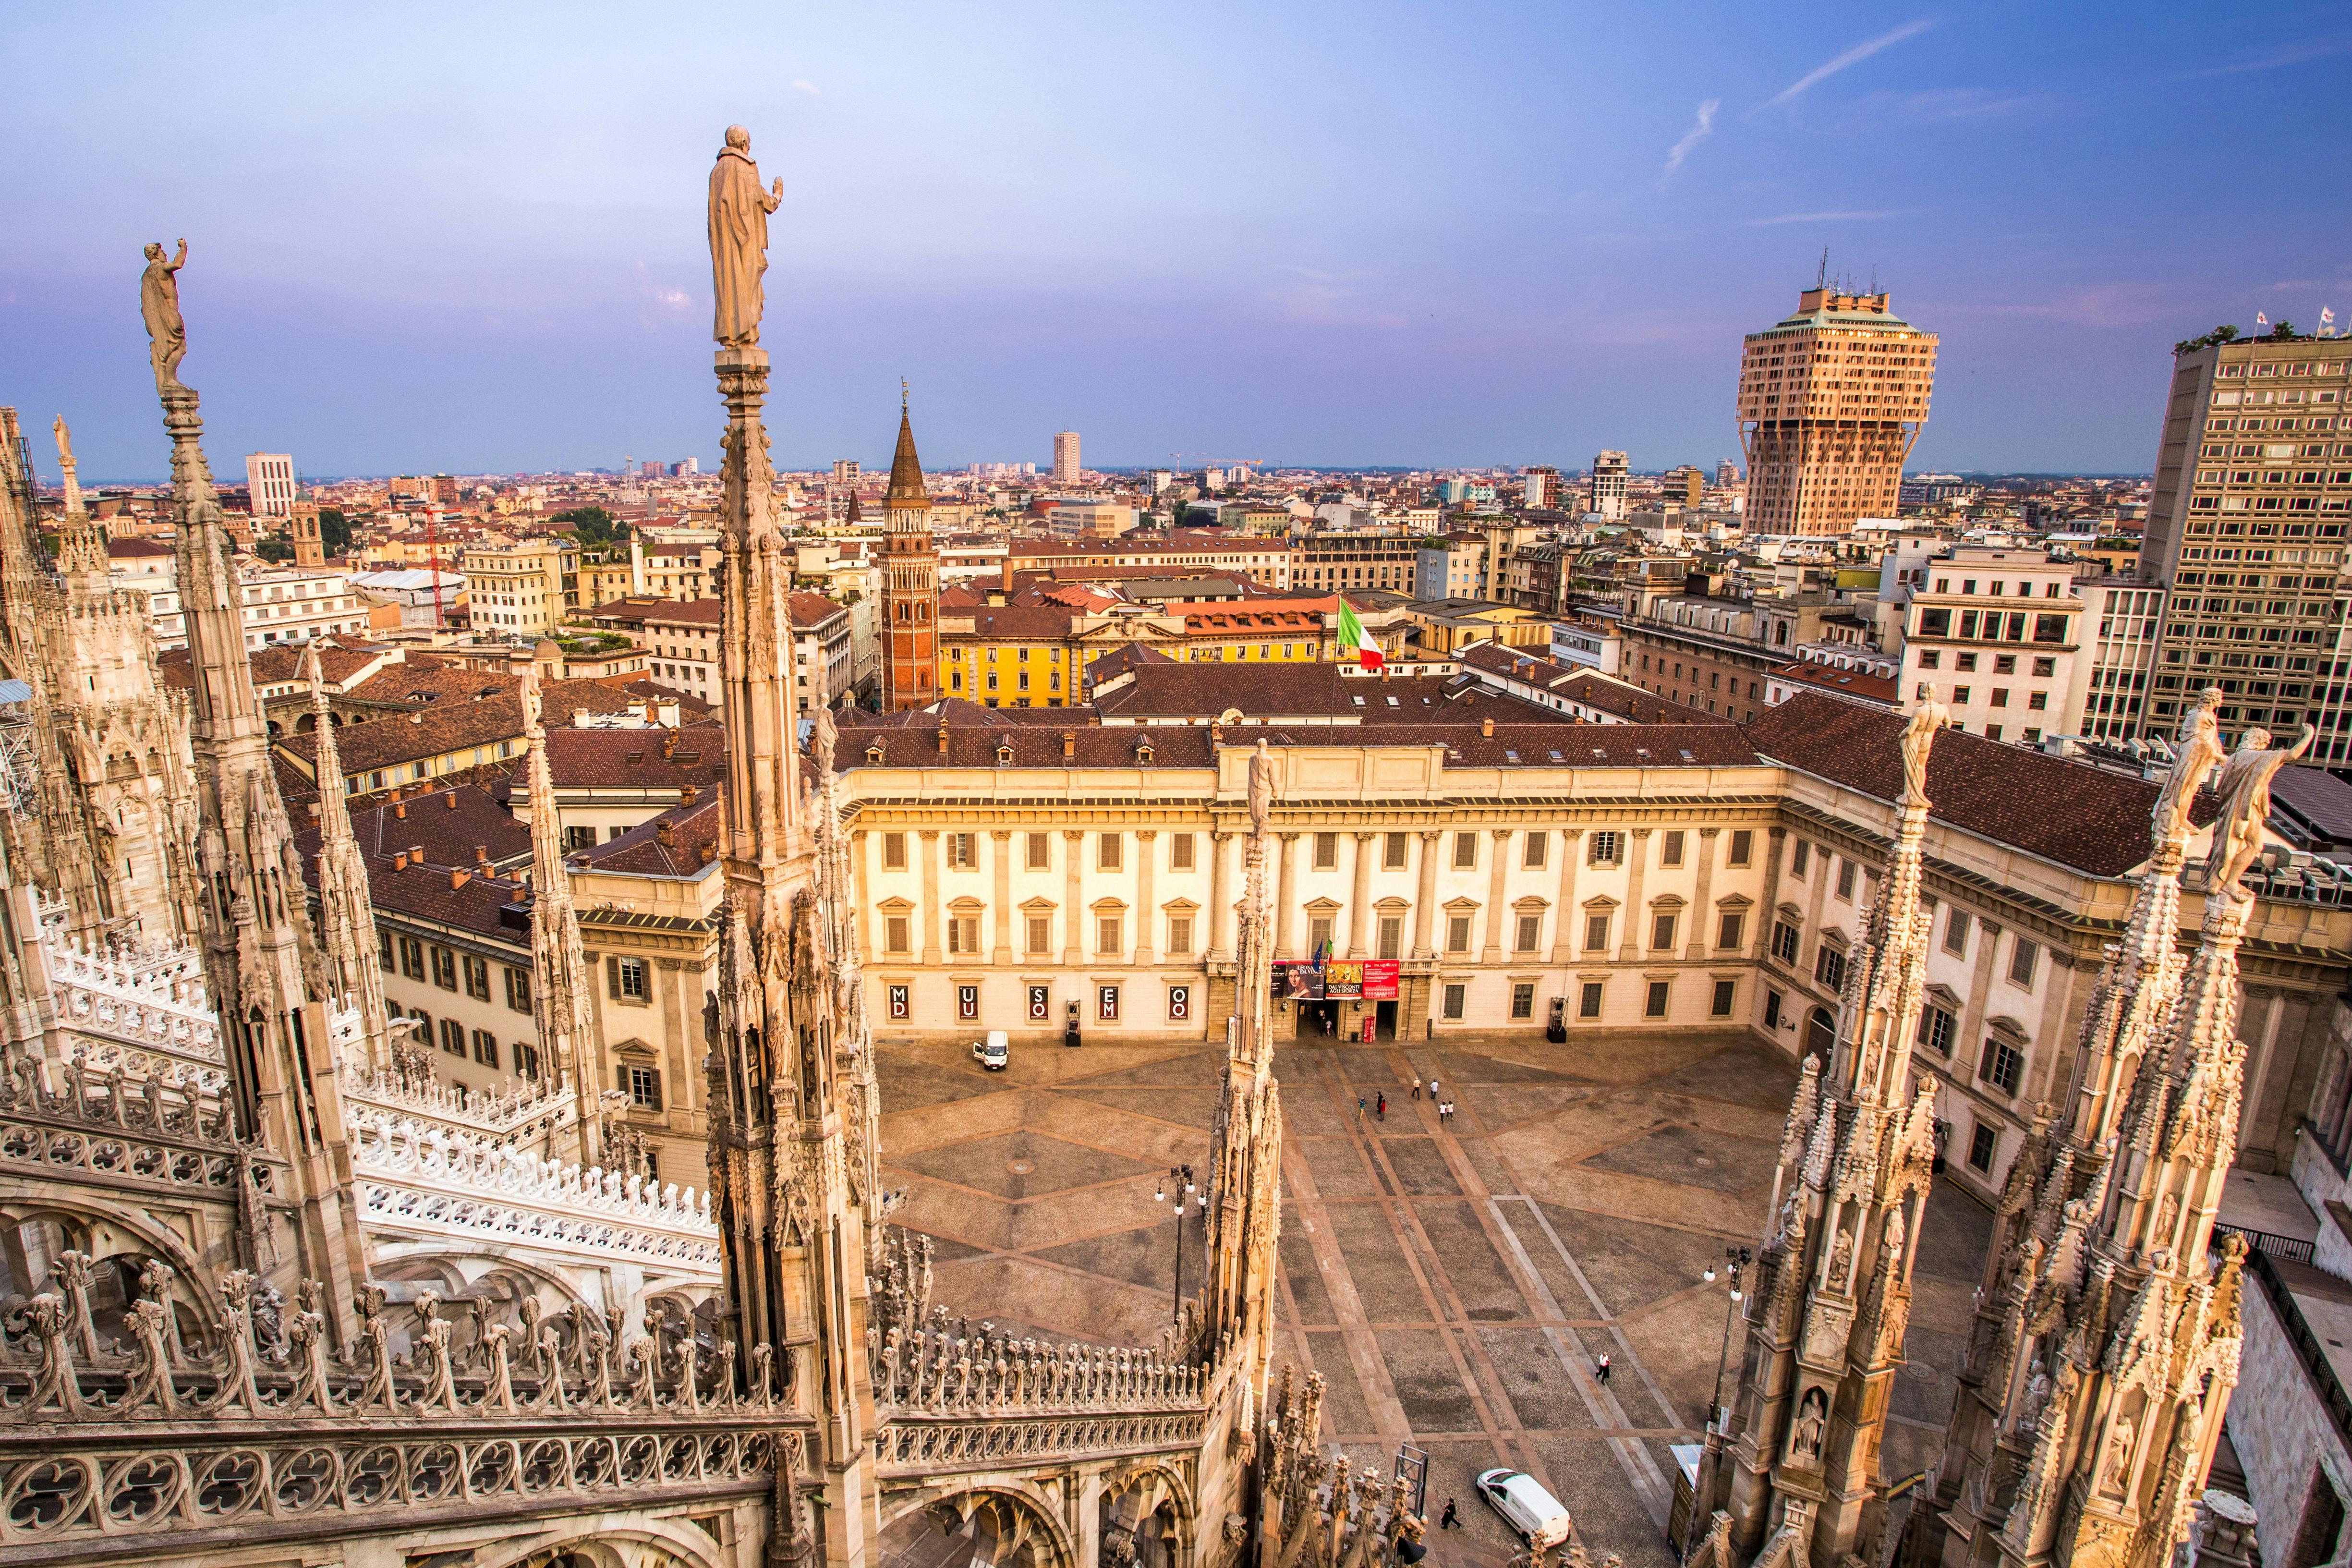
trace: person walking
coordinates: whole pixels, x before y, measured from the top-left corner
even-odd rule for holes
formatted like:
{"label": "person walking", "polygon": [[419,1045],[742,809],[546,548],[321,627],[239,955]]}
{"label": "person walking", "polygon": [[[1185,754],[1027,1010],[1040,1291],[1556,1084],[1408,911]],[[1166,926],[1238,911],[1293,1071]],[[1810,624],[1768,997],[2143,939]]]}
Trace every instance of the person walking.
{"label": "person walking", "polygon": [[1422,1081],[1416,1073],[1412,1079],[1412,1099],[1417,1102],[1422,1097]]}
{"label": "person walking", "polygon": [[1438,1100],[1440,1094],[1440,1087],[1438,1079],[1433,1076],[1427,1085],[1430,1099],[1433,1101]]}
{"label": "person walking", "polygon": [[1611,1358],[1605,1352],[1598,1359],[1596,1365],[1596,1374],[1599,1383],[1604,1386],[1609,1384],[1611,1375]]}
{"label": "person walking", "polygon": [[1375,1114],[1377,1118],[1384,1123],[1386,1104],[1384,1090],[1377,1096]]}
{"label": "person walking", "polygon": [[1366,1098],[1360,1094],[1358,1102],[1359,1119],[1360,1126],[1363,1120],[1367,1105]]}
{"label": "person walking", "polygon": [[1441,1517],[1440,1525],[1441,1530],[1460,1528],[1456,1505],[1454,1499],[1449,1498],[1446,1501]]}

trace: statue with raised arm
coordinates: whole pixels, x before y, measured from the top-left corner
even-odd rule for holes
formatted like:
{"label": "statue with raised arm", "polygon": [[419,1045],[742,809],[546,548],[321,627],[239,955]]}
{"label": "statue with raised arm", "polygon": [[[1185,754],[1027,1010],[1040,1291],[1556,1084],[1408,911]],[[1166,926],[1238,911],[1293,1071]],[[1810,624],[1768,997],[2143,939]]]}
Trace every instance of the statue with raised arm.
{"label": "statue with raised arm", "polygon": [[167,260],[161,242],[152,242],[143,248],[148,262],[141,282],[142,316],[151,338],[151,359],[159,392],[180,384],[175,372],[185,352],[185,331],[178,298],[175,274],[186,262],[187,242],[180,239],[176,257]]}
{"label": "statue with raised arm", "polygon": [[2250,729],[2214,778],[2214,787],[2222,798],[2222,815],[2216,824],[2207,863],[2209,890],[2224,896],[2241,897],[2237,883],[2261,851],[2271,805],[2271,784],[2278,770],[2305,752],[2315,733],[2307,724],[2294,748],[2283,752],[2271,749],[2271,733],[2261,728]]}
{"label": "statue with raised arm", "polygon": [[2184,719],[2179,733],[2177,754],[2152,813],[2154,845],[2184,840],[2189,829],[2189,813],[2198,792],[2227,753],[2219,735],[2217,710],[2223,696],[2218,688],[2207,688]]}
{"label": "statue with raised arm", "polygon": [[710,175],[707,226],[713,270],[715,310],[714,336],[719,344],[735,349],[757,346],[763,307],[762,278],[767,266],[768,216],[781,205],[782,177],[765,189],[749,150],[749,132],[743,126],[730,126]]}
{"label": "statue with raised arm", "polygon": [[1952,723],[1951,710],[1939,700],[1937,688],[1931,683],[1923,686],[1920,698],[1906,725],[1901,740],[1905,774],[1904,804],[1927,804],[1926,784],[1928,757],[1937,732]]}
{"label": "statue with raised arm", "polygon": [[1266,742],[1261,738],[1249,762],[1248,803],[1254,836],[1262,837],[1268,830],[1274,796],[1273,764]]}

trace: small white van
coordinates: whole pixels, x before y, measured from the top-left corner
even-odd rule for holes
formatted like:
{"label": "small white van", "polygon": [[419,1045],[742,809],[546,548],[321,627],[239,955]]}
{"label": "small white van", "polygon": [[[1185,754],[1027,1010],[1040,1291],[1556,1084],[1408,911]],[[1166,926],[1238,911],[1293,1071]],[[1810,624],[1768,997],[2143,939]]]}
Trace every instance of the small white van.
{"label": "small white van", "polygon": [[1538,1552],[1556,1547],[1569,1539],[1572,1525],[1568,1510],[1535,1479],[1522,1471],[1496,1468],[1482,1473],[1475,1479],[1480,1493],[1514,1531]]}
{"label": "small white van", "polygon": [[991,1030],[983,1040],[974,1042],[971,1047],[971,1056],[989,1071],[1003,1070],[1009,1063],[1009,1046],[1007,1031]]}

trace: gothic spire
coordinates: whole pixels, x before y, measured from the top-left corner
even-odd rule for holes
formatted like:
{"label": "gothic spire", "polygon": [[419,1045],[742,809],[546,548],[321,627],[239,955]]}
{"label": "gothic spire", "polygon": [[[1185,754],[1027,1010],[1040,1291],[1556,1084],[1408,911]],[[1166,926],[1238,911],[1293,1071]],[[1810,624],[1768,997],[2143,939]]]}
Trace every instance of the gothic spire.
{"label": "gothic spire", "polygon": [[346,805],[347,792],[318,641],[306,647],[302,669],[310,688],[317,750],[314,761],[321,837],[319,858],[320,934],[330,991],[343,1008],[356,1010],[360,1018],[359,1039],[363,1067],[391,1068],[389,1009],[384,996],[367,863],[353,833]]}
{"label": "gothic spire", "polygon": [[604,1057],[597,1041],[581,938],[572,896],[544,728],[536,664],[521,677],[520,697],[528,751],[526,763],[533,861],[530,922],[534,973],[532,999],[544,1059],[543,1069],[569,1076],[576,1096],[580,1164],[588,1168],[601,1163],[598,1110],[601,1100]]}
{"label": "gothic spire", "polygon": [[893,458],[885,507],[893,509],[929,508],[929,499],[915,444],[902,384],[902,418]]}
{"label": "gothic spire", "polygon": [[80,586],[101,585],[109,573],[106,532],[87,513],[78,481],[77,464],[71,449],[68,427],[61,415],[53,424],[63,475],[65,507],[58,557],[59,569],[69,581]]}

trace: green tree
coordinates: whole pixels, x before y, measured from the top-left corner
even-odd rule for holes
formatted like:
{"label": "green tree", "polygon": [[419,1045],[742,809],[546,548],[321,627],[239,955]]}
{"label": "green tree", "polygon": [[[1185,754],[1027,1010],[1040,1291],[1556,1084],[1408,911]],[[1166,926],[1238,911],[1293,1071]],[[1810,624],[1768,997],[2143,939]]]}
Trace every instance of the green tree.
{"label": "green tree", "polygon": [[573,509],[557,514],[552,521],[568,527],[581,545],[591,548],[601,548],[626,541],[629,531],[627,525],[616,521],[609,511],[600,507],[590,506]]}
{"label": "green tree", "polygon": [[272,536],[256,541],[255,554],[263,561],[273,563],[290,561],[294,554],[293,545],[286,539]]}
{"label": "green tree", "polygon": [[351,529],[343,512],[339,508],[322,507],[319,513],[320,534],[323,552],[328,557],[340,557],[348,553],[351,542]]}

